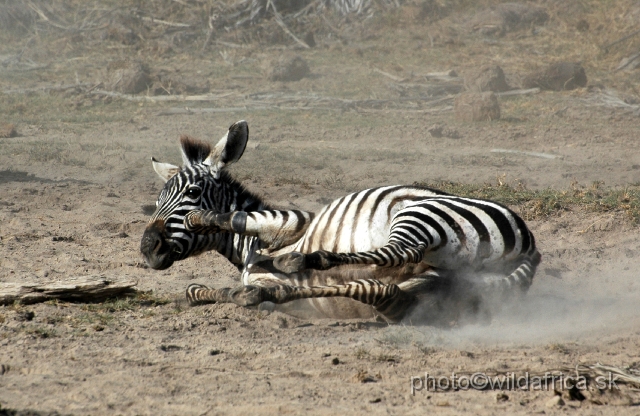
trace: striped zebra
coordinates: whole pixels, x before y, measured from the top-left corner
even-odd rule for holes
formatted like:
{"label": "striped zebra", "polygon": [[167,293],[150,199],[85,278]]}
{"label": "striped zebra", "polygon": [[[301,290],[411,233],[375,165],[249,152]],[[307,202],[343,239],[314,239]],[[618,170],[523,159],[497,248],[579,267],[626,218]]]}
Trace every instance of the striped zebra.
{"label": "striped zebra", "polygon": [[191,304],[229,302],[244,306],[252,306],[271,301],[279,310],[304,316],[350,318],[381,316],[388,321],[399,321],[423,299],[458,280],[477,289],[478,293],[497,294],[501,297],[527,291],[541,258],[536,248],[534,237],[520,217],[508,208],[494,202],[461,197],[418,186],[387,186],[360,191],[333,201],[317,214],[296,210],[275,210],[236,181],[224,168],[242,157],[248,138],[248,123],[241,121],[232,125],[227,133],[213,149],[208,144],[186,136],[180,137],[184,166],[180,167],[152,160],[154,169],[166,183],[157,200],[157,208],[144,232],[141,243],[141,252],[152,269],[166,269],[175,262],[211,250],[216,250],[237,266],[241,273],[242,286],[230,288],[213,289],[197,284],[190,284],[185,294]]}

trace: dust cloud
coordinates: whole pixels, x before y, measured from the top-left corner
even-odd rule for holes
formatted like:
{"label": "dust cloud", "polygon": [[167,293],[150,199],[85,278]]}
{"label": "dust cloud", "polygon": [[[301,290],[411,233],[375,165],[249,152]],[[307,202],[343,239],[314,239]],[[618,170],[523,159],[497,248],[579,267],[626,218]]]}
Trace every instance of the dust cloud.
{"label": "dust cloud", "polygon": [[[405,324],[417,325],[412,341],[426,345],[459,346],[471,345],[522,344],[533,345],[560,342],[573,342],[614,333],[618,334],[637,329],[640,323],[640,318],[637,313],[639,294],[622,290],[626,282],[618,276],[607,279],[600,275],[595,274],[584,278],[584,289],[571,288],[564,284],[554,286],[556,279],[534,279],[533,285],[528,294],[516,300],[503,302],[483,300],[485,309],[490,310],[490,317],[467,316],[454,323],[452,328],[427,328],[421,324],[433,304],[421,304],[413,314],[404,320]],[[610,281],[614,281],[619,290],[611,287]],[[399,328],[400,333],[407,328]]]}

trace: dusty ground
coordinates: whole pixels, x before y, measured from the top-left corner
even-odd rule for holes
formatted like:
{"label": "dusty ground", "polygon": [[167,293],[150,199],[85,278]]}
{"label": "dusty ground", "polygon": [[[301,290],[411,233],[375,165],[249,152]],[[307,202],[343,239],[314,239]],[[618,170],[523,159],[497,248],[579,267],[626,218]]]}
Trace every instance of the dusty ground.
{"label": "dusty ground", "polygon": [[[583,37],[591,41],[603,32],[579,34],[555,14],[542,33],[503,37],[492,43],[468,37],[449,44],[421,27],[397,12],[392,20],[375,20],[371,27],[388,35],[370,37],[366,31],[352,43],[318,37],[321,47],[297,52],[308,61],[313,75],[294,83],[270,82],[262,76],[261,62],[284,48],[249,44],[244,50],[212,46],[209,52],[152,54],[149,49],[111,42],[98,52],[66,38],[27,40],[5,35],[10,52],[33,49],[32,58],[49,66],[33,71],[2,69],[0,87],[5,91],[81,82],[98,83],[109,60],[130,56],[148,61],[148,65],[210,83],[210,92],[222,96],[218,102],[188,104],[196,108],[219,108],[225,111],[166,115],[168,108],[184,108],[184,103],[95,98],[89,94],[26,92],[0,94],[2,123],[15,123],[19,136],[0,139],[0,283],[62,280],[86,274],[135,278],[145,295],[93,304],[54,302],[32,305],[0,306],[0,408],[69,414],[284,414],[317,413],[422,414],[426,412],[492,414],[499,412],[604,414],[637,413],[640,393],[626,386],[574,401],[564,392],[564,406],[550,404],[554,391],[506,391],[506,400],[497,390],[411,393],[411,376],[507,372],[539,372],[597,362],[623,368],[640,368],[639,268],[639,228],[621,209],[599,212],[578,205],[529,221],[544,258],[527,298],[496,315],[489,326],[455,326],[450,329],[353,321],[304,321],[281,314],[223,305],[189,308],[182,302],[184,288],[192,281],[218,287],[237,284],[238,272],[213,252],[175,265],[167,271],[147,270],[137,249],[148,214],[162,185],[150,166],[149,156],[177,164],[180,160],[177,139],[183,132],[215,143],[233,121],[246,118],[250,126],[250,145],[233,172],[250,188],[278,206],[317,210],[330,199],[374,185],[450,181],[473,184],[504,182],[539,189],[569,190],[573,183],[615,189],[640,183],[639,119],[634,108],[607,108],[596,96],[606,87],[633,96],[638,74],[612,75],[610,62],[585,52],[585,64],[592,88],[500,99],[503,121],[458,124],[448,109],[434,113],[419,107],[343,108],[301,109],[300,99],[286,108],[257,108],[250,93],[320,95],[359,100],[402,97],[374,67],[407,79],[423,73],[454,69],[462,73],[474,65],[467,57],[501,64],[507,73],[563,53],[573,60],[581,54],[565,52]],[[457,131],[456,138],[433,138],[426,130],[436,123]],[[492,148],[553,154],[553,159],[517,153],[497,153]],[[482,59],[473,51],[487,43]],[[564,47],[550,47],[562,37]]]}

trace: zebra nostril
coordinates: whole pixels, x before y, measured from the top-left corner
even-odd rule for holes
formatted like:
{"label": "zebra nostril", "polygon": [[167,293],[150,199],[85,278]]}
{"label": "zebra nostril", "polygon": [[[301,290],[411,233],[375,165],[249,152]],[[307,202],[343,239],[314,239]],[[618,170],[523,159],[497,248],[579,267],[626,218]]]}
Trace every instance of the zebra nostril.
{"label": "zebra nostril", "polygon": [[178,247],[173,247],[171,251],[171,257],[175,259],[177,259],[182,253],[182,249]]}

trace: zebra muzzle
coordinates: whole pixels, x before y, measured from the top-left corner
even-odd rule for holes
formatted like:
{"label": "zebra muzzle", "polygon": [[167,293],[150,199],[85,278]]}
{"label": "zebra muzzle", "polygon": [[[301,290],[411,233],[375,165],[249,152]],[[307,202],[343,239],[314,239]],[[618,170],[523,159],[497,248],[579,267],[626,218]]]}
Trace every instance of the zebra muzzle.
{"label": "zebra muzzle", "polygon": [[164,236],[165,226],[163,221],[155,221],[146,228],[141,241],[140,250],[148,266],[153,269],[160,270],[166,269],[172,265],[176,258],[174,251],[176,247],[172,247],[166,240]]}

